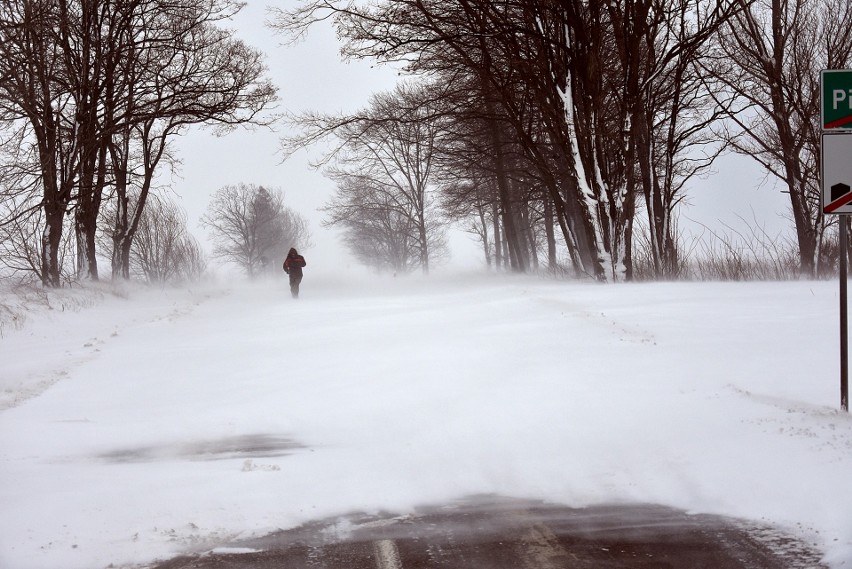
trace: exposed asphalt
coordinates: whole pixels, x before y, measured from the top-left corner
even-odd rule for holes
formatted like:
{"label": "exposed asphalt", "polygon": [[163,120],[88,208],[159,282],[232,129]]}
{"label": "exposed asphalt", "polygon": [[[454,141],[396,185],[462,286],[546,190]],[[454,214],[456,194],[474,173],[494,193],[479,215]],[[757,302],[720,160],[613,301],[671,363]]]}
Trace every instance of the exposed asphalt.
{"label": "exposed asphalt", "polygon": [[578,509],[536,502],[498,498],[491,496],[417,510],[409,515],[355,513],[321,521],[247,541],[224,543],[214,550],[180,557],[153,565],[150,569],[424,569],[428,568],[471,569],[825,569],[815,549],[779,529],[753,522],[707,515],[695,515],[655,505],[610,505]]}

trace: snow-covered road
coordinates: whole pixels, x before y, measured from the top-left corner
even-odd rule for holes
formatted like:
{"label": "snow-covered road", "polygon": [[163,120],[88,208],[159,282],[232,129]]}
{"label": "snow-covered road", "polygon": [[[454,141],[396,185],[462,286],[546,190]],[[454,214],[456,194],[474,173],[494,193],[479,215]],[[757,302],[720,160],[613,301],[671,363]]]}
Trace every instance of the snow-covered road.
{"label": "snow-covered road", "polygon": [[284,281],[193,291],[129,290],[119,296],[106,294],[92,306],[74,311],[35,311],[18,330],[7,330],[0,342],[0,513],[0,567],[11,569],[88,569],[142,562],[355,510],[405,510],[487,492],[520,499],[542,499],[573,507],[615,502],[660,504],[690,511],[745,517],[786,527],[817,545],[833,567],[852,567],[852,420],[839,407],[836,283],[682,283],[603,286],[521,278],[408,279],[340,282],[307,275],[300,300],[290,300]]}

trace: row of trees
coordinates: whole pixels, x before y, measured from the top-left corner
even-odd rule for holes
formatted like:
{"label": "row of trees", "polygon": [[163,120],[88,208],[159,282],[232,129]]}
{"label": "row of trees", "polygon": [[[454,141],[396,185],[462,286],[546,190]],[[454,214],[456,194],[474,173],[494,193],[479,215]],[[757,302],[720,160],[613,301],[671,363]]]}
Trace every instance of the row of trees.
{"label": "row of trees", "polygon": [[[403,273],[418,267],[428,273],[431,260],[441,258],[447,251],[443,219],[432,190],[434,178],[439,167],[437,146],[441,132],[441,123],[430,116],[433,109],[422,97],[420,91],[400,86],[394,93],[374,95],[372,106],[366,118],[332,127],[342,144],[334,153],[335,165],[327,169],[327,173],[337,186],[336,194],[325,208],[327,225],[342,227],[345,244],[358,260],[367,266]],[[326,132],[326,126],[320,121],[316,133]]]}
{"label": "row of trees", "polygon": [[[219,188],[211,197],[205,214],[201,219],[201,225],[207,228],[213,245],[212,257],[236,266],[251,278],[271,273],[280,273],[280,263],[290,246],[300,248],[310,246],[310,233],[307,220],[284,204],[284,194],[280,190],[244,183]],[[186,214],[175,202],[152,193],[139,219],[129,257],[130,276],[149,283],[194,282],[202,278],[207,270],[207,256],[199,243],[188,231]],[[28,240],[19,240],[0,234],[0,247],[6,268],[22,273],[34,274],[35,251],[21,251],[17,243],[27,244]],[[114,240],[108,225],[97,235],[100,249],[107,249]],[[107,203],[103,213],[108,219],[115,215],[113,203]]]}
{"label": "row of trees", "polygon": [[400,65],[413,79],[392,93],[376,96],[364,112],[345,116],[309,114],[293,117],[302,133],[285,141],[286,153],[332,135],[338,142],[322,160],[339,191],[327,209],[328,223],[341,225],[352,251],[397,269],[418,265],[427,271],[431,257],[442,247],[441,213],[463,220],[482,240],[486,258],[523,272],[536,266],[542,256],[551,267],[564,257],[576,273],[611,282],[634,277],[633,246],[638,231],[654,278],[671,278],[681,271],[676,216],[690,179],[707,173],[715,158],[728,148],[752,156],[782,182],[790,197],[802,273],[815,274],[827,226],[819,205],[819,69],[848,67],[852,53],[852,6],[845,0],[558,0],[381,0],[364,4],[338,0],[307,0],[295,8],[279,10],[274,26],[289,38],[297,39],[316,22],[333,17],[346,56]]}
{"label": "row of trees", "polygon": [[[147,230],[146,216],[158,173],[177,159],[170,154],[168,141],[196,123],[226,129],[240,124],[261,122],[260,113],[274,101],[276,90],[266,78],[261,55],[219,25],[238,11],[242,5],[234,0],[0,0],[0,226],[9,255],[3,259],[16,259],[15,269],[28,265],[46,286],[59,286],[66,255],[74,258],[78,277],[99,278],[98,249],[108,248],[101,254],[111,258],[113,276],[129,278],[134,239]],[[186,254],[195,257],[198,248],[190,246]]]}

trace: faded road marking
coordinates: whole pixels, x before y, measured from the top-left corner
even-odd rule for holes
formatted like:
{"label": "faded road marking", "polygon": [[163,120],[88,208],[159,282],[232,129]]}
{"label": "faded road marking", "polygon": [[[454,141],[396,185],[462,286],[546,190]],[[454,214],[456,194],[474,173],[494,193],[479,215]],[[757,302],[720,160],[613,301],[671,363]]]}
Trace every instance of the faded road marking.
{"label": "faded road marking", "polygon": [[524,553],[522,559],[524,566],[533,569],[557,569],[564,568],[569,558],[568,552],[560,545],[556,536],[547,526],[537,523],[528,528],[522,535],[521,539],[523,544]]}
{"label": "faded road marking", "polygon": [[402,569],[402,565],[400,559],[399,552],[395,543],[391,540],[384,539],[374,542],[374,551],[376,559],[376,565],[377,569]]}

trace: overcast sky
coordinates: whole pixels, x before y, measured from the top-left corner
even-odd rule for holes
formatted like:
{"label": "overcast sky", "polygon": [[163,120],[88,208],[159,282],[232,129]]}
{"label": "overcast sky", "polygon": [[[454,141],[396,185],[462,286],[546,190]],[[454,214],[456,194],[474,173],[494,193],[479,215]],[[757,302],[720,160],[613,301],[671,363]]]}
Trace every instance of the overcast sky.
{"label": "overcast sky", "polygon": [[[179,176],[173,179],[172,186],[178,201],[187,212],[190,230],[204,243],[208,236],[198,223],[212,193],[224,185],[247,183],[283,189],[288,205],[310,221],[314,246],[305,252],[312,267],[330,269],[352,264],[333,232],[320,226],[322,215],[318,210],[334,192],[332,183],[308,165],[309,155],[303,151],[282,164],[277,150],[282,133],[265,129],[239,130],[222,137],[215,137],[210,130],[195,129],[175,142],[183,163]],[[268,17],[265,0],[250,0],[232,24],[243,40],[266,53],[270,76],[279,88],[278,110],[298,111],[315,110],[330,112],[354,110],[364,107],[373,93],[391,89],[399,78],[395,69],[371,66],[368,62],[341,62],[337,40],[330,25],[319,26],[311,30],[306,40],[294,46],[282,46],[280,37],[263,24]],[[714,174],[707,179],[694,181],[688,193],[690,206],[681,211],[680,227],[686,232],[698,235],[704,225],[724,231],[723,223],[742,230],[742,218],[760,223],[771,236],[790,229],[792,223],[787,220],[788,199],[747,157],[728,157],[718,162]],[[465,235],[457,236],[451,241],[455,265],[478,265],[482,260],[477,245]]]}

